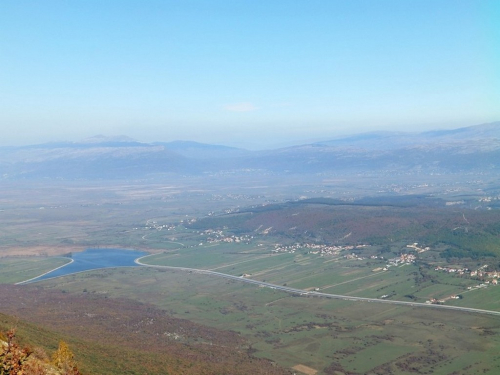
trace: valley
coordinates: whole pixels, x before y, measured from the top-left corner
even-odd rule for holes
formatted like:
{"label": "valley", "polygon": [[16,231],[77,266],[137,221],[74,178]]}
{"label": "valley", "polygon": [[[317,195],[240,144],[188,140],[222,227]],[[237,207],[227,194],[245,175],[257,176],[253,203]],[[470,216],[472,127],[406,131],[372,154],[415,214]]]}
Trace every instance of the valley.
{"label": "valley", "polygon": [[[493,199],[484,199],[484,193],[464,194],[466,184],[452,195],[374,195],[365,199],[361,194],[345,200],[346,191],[341,188],[325,199],[327,183],[277,188],[226,185],[229,194],[220,194],[222,186],[195,186],[186,181],[149,185],[139,183],[98,185],[73,183],[35,186],[46,194],[31,195],[33,187],[21,184],[4,196],[1,220],[4,232],[0,262],[0,282],[4,284],[2,312],[72,337],[87,340],[85,344],[69,340],[76,355],[91,343],[105,346],[105,339],[83,333],[101,329],[99,321],[112,323],[117,312],[103,314],[99,320],[79,318],[79,324],[70,323],[75,309],[85,312],[90,301],[98,306],[119,300],[125,310],[139,304],[172,317],[237,337],[242,351],[251,358],[267,359],[277,371],[326,374],[385,374],[497,372],[496,354],[499,318],[473,309],[500,312],[500,286],[495,285],[498,275],[498,210],[489,208]],[[152,267],[111,268],[92,270],[15,287],[11,286],[62,265],[68,260],[51,254],[68,257],[88,247],[133,249],[151,253],[140,261]],[[196,351],[199,344],[176,332],[169,332],[167,342],[187,345]],[[117,334],[109,331],[110,339],[118,343],[136,334],[135,325],[125,326]],[[53,299],[64,303],[59,318],[47,319],[48,307]],[[139,356],[147,356],[153,374],[162,362],[148,349]],[[87,361],[98,354],[87,353],[80,367],[85,373],[97,373]],[[140,339],[146,340],[161,333],[154,324]],[[29,293],[45,293],[43,298],[32,300]],[[13,257],[12,249],[25,249]],[[318,191],[318,197],[311,197],[311,191]],[[10,290],[20,297],[13,299]]]}
{"label": "valley", "polygon": [[0,1],[0,375],[500,375],[500,27],[500,1],[398,1],[227,1],[95,1]]}

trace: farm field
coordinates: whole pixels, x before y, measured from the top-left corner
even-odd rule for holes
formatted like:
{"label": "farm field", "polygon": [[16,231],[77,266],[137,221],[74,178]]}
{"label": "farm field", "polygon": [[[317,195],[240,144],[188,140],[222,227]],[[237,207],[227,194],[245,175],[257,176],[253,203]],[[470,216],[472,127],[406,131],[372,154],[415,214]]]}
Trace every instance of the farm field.
{"label": "farm field", "polygon": [[13,284],[38,276],[58,267],[62,266],[68,263],[70,259],[57,257],[31,257],[27,258],[23,257],[17,257],[15,258],[0,258],[0,284]]}
{"label": "farm field", "polygon": [[[367,247],[357,251],[358,259],[346,259],[347,250],[335,255],[321,256],[309,253],[304,249],[293,252],[273,252],[272,240],[267,239],[268,243],[262,241],[257,245],[216,243],[212,244],[200,244],[185,248],[160,253],[143,258],[142,262],[147,264],[206,269],[237,276],[242,276],[274,284],[307,290],[316,290],[327,293],[362,297],[379,298],[419,302],[423,303],[432,299],[451,301],[449,297],[455,295],[463,295],[464,299],[452,301],[454,305],[467,307],[482,308],[487,304],[491,305],[490,299],[484,299],[483,296],[500,294],[500,288],[491,284],[486,288],[470,290],[467,288],[477,286],[479,282],[469,277],[458,277],[452,274],[435,271],[425,263],[405,263],[387,267],[388,259],[369,259],[378,247]],[[405,251],[406,246],[401,245],[392,253],[385,253],[386,258],[396,257],[398,252]],[[196,242],[204,240],[199,236]]]}

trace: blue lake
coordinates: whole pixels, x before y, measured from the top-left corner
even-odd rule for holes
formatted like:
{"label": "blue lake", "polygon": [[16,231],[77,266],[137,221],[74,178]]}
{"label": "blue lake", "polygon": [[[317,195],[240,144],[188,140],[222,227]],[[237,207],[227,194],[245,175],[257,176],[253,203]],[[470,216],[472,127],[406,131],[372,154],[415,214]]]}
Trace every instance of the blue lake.
{"label": "blue lake", "polygon": [[106,268],[138,266],[141,266],[133,262],[134,260],[148,254],[147,252],[119,249],[88,249],[82,252],[72,254],[72,262],[48,273],[28,281],[25,283],[39,281],[51,278],[63,276],[84,271]]}

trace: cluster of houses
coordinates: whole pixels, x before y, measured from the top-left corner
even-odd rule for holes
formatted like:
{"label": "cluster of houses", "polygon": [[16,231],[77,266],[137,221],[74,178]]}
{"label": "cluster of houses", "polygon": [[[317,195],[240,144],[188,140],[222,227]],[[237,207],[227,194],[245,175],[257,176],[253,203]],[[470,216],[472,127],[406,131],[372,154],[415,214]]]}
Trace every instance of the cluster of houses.
{"label": "cluster of houses", "polygon": [[498,285],[498,280],[496,279],[494,279],[490,281],[484,281],[484,282],[479,284],[475,286],[471,286],[467,287],[468,290],[472,290],[476,289],[483,288],[487,287],[491,285]]}
{"label": "cluster of houses", "polygon": [[487,197],[483,197],[479,198],[479,202],[484,202],[488,203],[496,200],[500,200],[500,196],[494,197],[489,196]]}
{"label": "cluster of houses", "polygon": [[450,273],[455,273],[460,275],[469,274],[470,272],[471,271],[467,268],[459,268],[449,267],[437,266],[433,269],[436,271],[438,271]]}
{"label": "cluster of houses", "polygon": [[249,244],[253,237],[254,236],[244,235],[240,236],[232,235],[226,235],[222,230],[218,230],[209,229],[200,233],[208,236],[206,240],[209,243],[242,243]]}
{"label": "cluster of houses", "polygon": [[470,276],[472,277],[487,278],[492,278],[496,279],[500,277],[500,272],[496,271],[497,270],[491,271],[485,271],[485,270],[488,266],[489,265],[484,265],[478,269],[470,272]]}
{"label": "cluster of houses", "polygon": [[484,265],[475,270],[471,270],[467,268],[458,268],[438,266],[434,267],[435,271],[447,272],[448,273],[455,273],[459,275],[468,275],[471,277],[483,278],[483,279],[487,278],[491,278],[493,279],[491,283],[495,285],[498,283],[497,279],[500,278],[500,272],[495,270],[496,271],[486,271],[488,265]]}
{"label": "cluster of houses", "polygon": [[[403,253],[398,257],[392,258],[388,260],[388,264],[383,269],[385,272],[389,267],[396,266],[406,265],[414,263],[417,258],[415,254],[407,253]],[[419,247],[417,242],[406,246],[412,249],[419,253],[426,251],[430,249],[429,247]],[[367,258],[360,255],[353,253],[344,255],[345,260],[346,259],[363,260]],[[377,259],[384,260],[385,258],[379,255],[372,255],[368,258],[373,259]],[[354,247],[349,248],[356,248],[370,246],[368,245],[361,245]],[[345,250],[349,247],[344,247]]]}
{"label": "cluster of houses", "polygon": [[421,247],[417,246],[420,244],[416,243],[414,243],[410,245],[407,245],[407,248],[411,248],[415,250],[417,253],[421,253],[430,250],[430,247]]}
{"label": "cluster of houses", "polygon": [[196,222],[198,220],[195,218],[190,218],[192,219],[181,220],[180,223],[183,224],[183,223],[192,224]]}
{"label": "cluster of houses", "polygon": [[403,253],[398,257],[392,258],[388,260],[388,264],[387,267],[394,266],[409,264],[414,263],[417,257],[413,254]]}
{"label": "cluster of houses", "polygon": [[[357,254],[353,253],[349,254],[344,255],[344,258],[347,259],[362,260],[366,259],[366,258]],[[374,259],[372,260],[378,259],[382,260],[386,259],[382,256],[376,255],[373,255],[369,256],[369,259]],[[364,245],[362,246],[366,246],[368,245]]]}
{"label": "cluster of houses", "polygon": [[172,224],[159,224],[155,221],[148,221],[145,227],[145,229],[154,230],[160,230],[158,231],[165,230],[172,230],[176,229],[176,225]]}
{"label": "cluster of houses", "polygon": [[425,301],[426,304],[444,304],[447,300],[452,299],[462,299],[462,296],[460,295],[452,295],[443,299],[438,299],[432,298],[429,300]]}
{"label": "cluster of houses", "polygon": [[285,252],[290,253],[294,253],[299,250],[308,249],[307,254],[313,254],[322,256],[329,255],[338,255],[342,251],[346,250],[348,251],[368,246],[369,245],[360,245],[338,246],[319,244],[308,243],[302,244],[297,243],[292,245],[283,245],[277,244],[272,251],[274,253]]}
{"label": "cluster of houses", "polygon": [[[500,276],[500,272],[496,271],[485,271],[489,265],[484,265],[477,269],[472,271],[467,268],[458,268],[437,266],[434,270],[438,271],[450,273],[455,273],[461,275],[468,275],[472,277],[478,277],[483,278],[483,282],[477,285],[473,286],[468,286],[467,289],[468,291],[475,290],[487,287],[491,285],[498,285],[498,279]],[[448,299],[460,299],[463,297],[460,295],[452,295],[443,299],[431,299],[425,302],[431,304],[441,304],[445,303]],[[484,281],[484,278],[492,278],[492,281]]]}
{"label": "cluster of houses", "polygon": [[[437,299],[433,298],[425,302],[428,304],[444,304],[447,300],[452,299],[461,299],[464,297],[461,295],[451,295],[451,296],[443,298],[444,299]],[[497,279],[493,279],[490,283],[490,281],[486,281],[475,286],[468,286],[467,289],[469,291],[478,289],[485,288],[491,285],[498,285],[498,281]]]}
{"label": "cluster of houses", "polygon": [[347,259],[359,260],[363,260],[366,258],[354,253],[350,253],[352,254],[348,254],[344,255],[344,258]]}
{"label": "cluster of houses", "polygon": [[[432,298],[429,300],[425,301],[425,303],[430,304],[443,304],[447,301],[451,299],[462,299],[463,297],[463,296],[459,294],[460,295],[451,295],[447,297],[445,297],[441,299]],[[470,286],[469,289],[471,289]]]}

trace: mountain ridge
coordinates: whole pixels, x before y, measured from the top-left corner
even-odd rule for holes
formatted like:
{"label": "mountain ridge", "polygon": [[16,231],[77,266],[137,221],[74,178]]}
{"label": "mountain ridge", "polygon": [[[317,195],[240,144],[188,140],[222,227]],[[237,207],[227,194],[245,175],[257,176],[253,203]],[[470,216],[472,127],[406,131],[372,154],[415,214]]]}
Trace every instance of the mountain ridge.
{"label": "mountain ridge", "polygon": [[185,141],[143,143],[126,136],[107,137],[100,135],[78,142],[62,142],[16,147],[0,147],[0,173],[3,179],[32,178],[94,179],[135,178],[166,174],[195,175],[225,171],[258,170],[268,173],[295,174],[388,172],[463,173],[470,171],[500,171],[500,122],[495,122],[450,130],[440,130],[417,133],[393,132],[378,132],[364,133],[331,140],[268,150],[253,151],[227,146]]}

